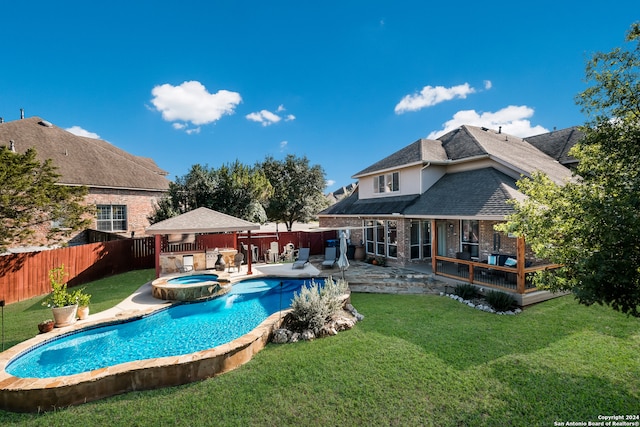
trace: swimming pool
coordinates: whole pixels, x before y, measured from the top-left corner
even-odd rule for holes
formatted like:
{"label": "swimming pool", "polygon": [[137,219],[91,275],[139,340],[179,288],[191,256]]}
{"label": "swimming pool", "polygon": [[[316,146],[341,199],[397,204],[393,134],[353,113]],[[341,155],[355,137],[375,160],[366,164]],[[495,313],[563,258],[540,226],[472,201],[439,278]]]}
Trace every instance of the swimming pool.
{"label": "swimming pool", "polygon": [[187,275],[178,276],[171,278],[158,278],[152,282],[152,295],[158,299],[172,301],[194,301],[221,295],[229,291],[229,278],[221,278],[215,274],[185,274]]}
{"label": "swimming pool", "polygon": [[214,281],[218,279],[218,275],[212,274],[195,274],[191,275],[181,276],[176,277],[166,280],[167,283],[174,284],[185,284],[185,285],[205,282],[208,281]]}
{"label": "swimming pool", "polygon": [[248,280],[237,283],[226,295],[208,301],[175,305],[136,320],[82,330],[55,338],[27,351],[10,361],[6,368],[7,373],[20,378],[48,378],[79,374],[128,362],[185,355],[213,348],[232,341],[250,332],[272,314],[289,307],[294,293],[306,283],[304,279],[265,278]]}

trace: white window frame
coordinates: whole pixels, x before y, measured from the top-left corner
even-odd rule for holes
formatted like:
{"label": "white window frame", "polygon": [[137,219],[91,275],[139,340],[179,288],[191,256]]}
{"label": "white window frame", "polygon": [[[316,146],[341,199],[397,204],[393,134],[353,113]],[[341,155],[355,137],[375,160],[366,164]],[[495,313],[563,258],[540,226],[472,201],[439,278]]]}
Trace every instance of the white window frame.
{"label": "white window frame", "polygon": [[400,192],[399,172],[393,172],[385,174],[376,176],[373,181],[374,189],[374,193],[380,194],[381,193]]}
{"label": "white window frame", "polygon": [[[411,220],[410,241],[410,256],[412,260],[419,260],[431,257],[431,220]],[[417,242],[414,238],[413,231],[415,226],[417,230]],[[417,249],[418,256],[414,257],[412,252]]]}
{"label": "white window frame", "polygon": [[397,243],[398,223],[394,220],[364,220],[363,222],[365,241],[365,249],[368,254],[390,258],[397,258]]}
{"label": "white window frame", "polygon": [[120,232],[127,231],[128,227],[128,214],[126,205],[120,205],[98,204],[96,207],[96,227],[99,231],[112,232]]}

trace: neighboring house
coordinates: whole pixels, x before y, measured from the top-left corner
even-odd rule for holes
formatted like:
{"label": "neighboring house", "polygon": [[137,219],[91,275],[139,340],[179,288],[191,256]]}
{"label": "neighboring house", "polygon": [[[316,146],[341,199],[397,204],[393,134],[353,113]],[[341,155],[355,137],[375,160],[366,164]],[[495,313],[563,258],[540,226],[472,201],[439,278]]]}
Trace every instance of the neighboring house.
{"label": "neighboring house", "polygon": [[[575,128],[524,139],[482,127],[463,126],[435,140],[420,139],[352,176],[358,180],[357,189],[349,196],[319,214],[320,227],[350,227],[352,244],[362,244],[368,257],[384,257],[387,263],[393,265],[406,265],[430,261],[436,272],[448,263],[438,257],[464,259],[464,276],[474,282],[474,268],[478,272],[490,262],[499,262],[499,267],[510,256],[526,258],[520,265],[543,262],[534,259],[531,251],[518,248],[518,239],[495,231],[492,227],[514,211],[508,201],[525,197],[517,190],[516,181],[523,176],[530,177],[535,170],[545,172],[554,182],[561,183],[570,178],[572,172],[545,151],[570,164],[571,160],[566,154],[578,135]],[[501,282],[501,286],[512,288],[516,283],[506,284]]]}
{"label": "neighboring house", "polygon": [[37,157],[40,162],[50,158],[60,176],[59,185],[88,186],[89,192],[85,199],[86,204],[94,206],[96,210],[96,216],[92,228],[102,231],[115,233],[125,236],[143,236],[149,223],[147,217],[153,213],[158,201],[168,191],[169,181],[166,177],[167,173],[158,167],[152,159],[132,155],[103,140],[77,136],[38,117],[31,117],[10,122],[0,123],[0,145],[11,147],[18,153],[23,153],[30,148],[37,150]]}

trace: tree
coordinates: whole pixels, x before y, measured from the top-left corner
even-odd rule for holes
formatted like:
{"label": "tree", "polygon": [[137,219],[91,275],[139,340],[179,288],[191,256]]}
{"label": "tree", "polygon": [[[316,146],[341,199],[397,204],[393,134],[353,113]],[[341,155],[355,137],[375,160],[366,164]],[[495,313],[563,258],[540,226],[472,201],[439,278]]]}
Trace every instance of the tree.
{"label": "tree", "polygon": [[40,243],[36,231],[40,229],[46,230],[47,243],[58,243],[74,231],[87,227],[91,221],[87,216],[92,210],[82,203],[88,191],[87,187],[75,187],[56,184],[59,176],[50,159],[40,163],[36,158],[36,150],[30,149],[23,154],[15,153],[3,145],[0,149],[0,219],[0,251],[5,251],[8,246],[18,244]]}
{"label": "tree", "polygon": [[192,166],[189,172],[184,176],[178,177],[174,183],[170,183],[168,194],[165,198],[161,199],[153,215],[149,217],[150,222],[154,223],[200,207],[206,207],[230,215],[254,222],[262,223],[267,221],[263,205],[271,193],[271,187],[262,170],[256,167],[248,167],[237,161],[232,164],[221,166],[218,170],[197,164]]}
{"label": "tree", "polygon": [[274,189],[273,195],[269,198],[266,208],[267,217],[270,221],[281,222],[285,224],[288,231],[291,231],[294,222],[307,222],[313,219],[321,210],[327,206],[328,202],[323,193],[325,186],[325,174],[320,165],[309,166],[309,160],[305,157],[299,158],[293,155],[287,155],[284,161],[279,161],[270,156],[265,159],[260,166]]}
{"label": "tree", "polygon": [[595,303],[610,305],[613,309],[640,318],[640,167],[640,23],[632,24],[626,38],[627,42],[636,42],[635,48],[626,50],[618,48],[609,53],[597,53],[587,64],[585,77],[590,86],[575,99],[589,119],[582,129],[585,136],[570,152],[580,161],[572,180],[564,185],[557,185],[541,173],[518,182],[519,187],[529,199],[514,203],[515,211],[499,229],[525,236],[536,255],[564,266],[556,272],[540,273],[535,280],[541,287],[552,290],[572,291],[580,303],[587,305]]}

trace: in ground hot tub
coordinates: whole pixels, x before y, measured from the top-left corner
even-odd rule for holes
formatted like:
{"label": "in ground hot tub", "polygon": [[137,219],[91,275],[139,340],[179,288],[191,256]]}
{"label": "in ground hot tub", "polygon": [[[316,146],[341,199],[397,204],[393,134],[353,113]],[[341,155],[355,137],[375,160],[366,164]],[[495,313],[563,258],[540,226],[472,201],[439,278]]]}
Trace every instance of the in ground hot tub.
{"label": "in ground hot tub", "polygon": [[214,274],[191,274],[169,278],[161,278],[157,279],[152,282],[152,293],[153,297],[163,300],[186,301],[190,301],[217,296],[227,293],[231,288],[229,281]]}

